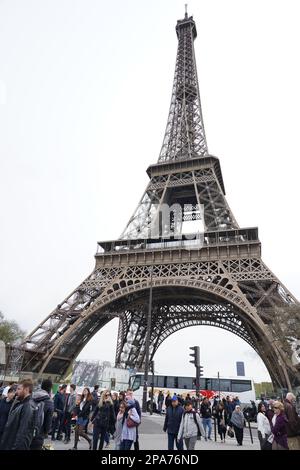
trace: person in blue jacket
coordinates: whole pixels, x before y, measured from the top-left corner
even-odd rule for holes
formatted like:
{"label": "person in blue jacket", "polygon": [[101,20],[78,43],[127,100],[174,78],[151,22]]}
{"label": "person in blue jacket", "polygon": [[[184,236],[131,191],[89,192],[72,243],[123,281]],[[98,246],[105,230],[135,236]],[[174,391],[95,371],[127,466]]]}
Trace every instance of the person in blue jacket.
{"label": "person in blue jacket", "polygon": [[176,444],[177,450],[183,450],[183,439],[178,440],[177,438],[180,426],[183,413],[183,407],[178,403],[178,398],[175,394],[172,399],[171,406],[167,407],[166,412],[165,420],[163,429],[168,435],[168,450],[174,450],[174,441]]}

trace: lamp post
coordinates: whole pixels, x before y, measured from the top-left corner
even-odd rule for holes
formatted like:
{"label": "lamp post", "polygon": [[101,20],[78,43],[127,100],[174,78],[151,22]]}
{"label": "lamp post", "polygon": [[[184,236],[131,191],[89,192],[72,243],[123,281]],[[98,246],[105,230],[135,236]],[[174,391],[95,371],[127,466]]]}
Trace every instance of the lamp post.
{"label": "lamp post", "polygon": [[147,389],[148,385],[149,365],[149,355],[150,343],[151,327],[152,305],[152,272],[153,270],[151,266],[150,268],[150,284],[149,301],[147,321],[146,337],[145,344],[145,364],[144,373],[143,394],[142,411],[145,412],[147,411]]}

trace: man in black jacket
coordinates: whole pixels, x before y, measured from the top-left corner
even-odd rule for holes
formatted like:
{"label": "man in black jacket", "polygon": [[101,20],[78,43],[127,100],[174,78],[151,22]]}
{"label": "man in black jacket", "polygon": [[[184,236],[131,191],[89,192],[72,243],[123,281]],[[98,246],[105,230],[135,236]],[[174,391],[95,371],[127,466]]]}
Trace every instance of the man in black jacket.
{"label": "man in black jacket", "polygon": [[47,438],[49,433],[51,429],[53,412],[54,410],[54,404],[51,398],[50,398],[52,386],[52,381],[49,379],[42,380],[41,389],[34,392],[33,391],[32,398],[35,406],[43,406],[43,421],[40,429],[37,430],[37,434],[33,438],[30,448],[32,450],[42,450],[45,438]]}
{"label": "man in black jacket", "polygon": [[11,408],[7,422],[5,426],[0,445],[0,450],[29,450],[33,435],[34,425],[34,409],[31,403],[31,395],[33,388],[33,382],[29,379],[25,379],[18,385],[16,393],[17,398]]}
{"label": "man in black jacket", "polygon": [[175,394],[172,399],[172,405],[167,408],[163,430],[168,432],[168,450],[174,450],[174,440],[176,443],[177,450],[183,450],[183,441],[182,439],[178,441],[177,437],[181,422],[183,413],[183,407],[178,403],[178,398]]}
{"label": "man in black jacket", "polygon": [[56,439],[61,441],[62,437],[62,430],[63,420],[65,408],[65,401],[67,385],[65,384],[64,384],[59,387],[59,389],[57,392],[54,397],[54,408],[52,428],[52,440],[55,440],[55,434],[57,430],[57,435]]}

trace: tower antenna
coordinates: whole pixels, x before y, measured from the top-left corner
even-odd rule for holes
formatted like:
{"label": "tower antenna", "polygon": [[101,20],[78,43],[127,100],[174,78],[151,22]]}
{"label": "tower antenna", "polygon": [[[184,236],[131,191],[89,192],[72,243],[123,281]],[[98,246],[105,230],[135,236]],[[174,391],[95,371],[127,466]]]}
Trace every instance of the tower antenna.
{"label": "tower antenna", "polygon": [[187,19],[188,18],[188,14],[187,10],[188,4],[185,4],[185,18]]}

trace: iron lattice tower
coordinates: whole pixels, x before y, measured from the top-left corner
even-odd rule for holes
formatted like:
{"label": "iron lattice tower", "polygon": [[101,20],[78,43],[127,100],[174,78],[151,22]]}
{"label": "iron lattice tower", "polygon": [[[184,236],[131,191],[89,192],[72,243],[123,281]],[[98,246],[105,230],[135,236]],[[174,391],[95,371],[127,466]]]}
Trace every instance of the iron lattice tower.
{"label": "iron lattice tower", "polygon": [[[299,362],[292,361],[292,352],[287,351],[276,334],[274,322],[274,312],[277,307],[286,309],[299,303],[263,262],[257,228],[239,228],[225,197],[225,191],[219,159],[208,153],[202,115],[194,48],[194,41],[197,35],[195,21],[186,14],[185,18],[177,22],[178,49],[170,109],[164,138],[158,162],[148,168],[149,183],[136,209],[119,239],[105,242],[99,242],[95,268],[89,277],[85,280],[37,326],[24,342],[25,354],[22,369],[40,374],[63,376],[71,364],[93,335],[114,318],[120,318],[116,354],[116,366],[144,368],[149,286],[153,285],[153,308],[151,328],[150,355],[152,359],[160,344],[171,334],[183,328],[195,325],[210,325],[222,328],[239,336],[254,348],[263,360],[276,386],[289,388],[299,382],[300,371]],[[161,215],[166,207],[171,208],[168,225]],[[198,230],[201,223],[203,231]]]}

